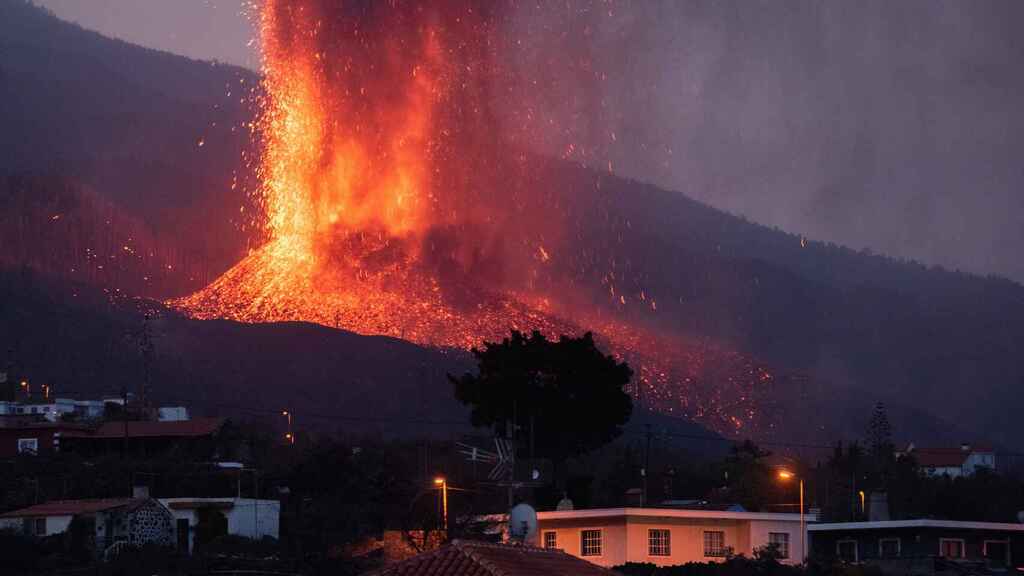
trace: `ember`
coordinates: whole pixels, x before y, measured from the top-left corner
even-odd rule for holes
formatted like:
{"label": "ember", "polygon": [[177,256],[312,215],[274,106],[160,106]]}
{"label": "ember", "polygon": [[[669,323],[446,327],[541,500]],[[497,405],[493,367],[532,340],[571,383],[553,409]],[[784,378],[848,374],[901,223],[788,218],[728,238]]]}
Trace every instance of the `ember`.
{"label": "ember", "polygon": [[[266,0],[259,15],[264,64],[262,113],[254,128],[263,141],[259,194],[266,242],[204,290],[170,304],[197,318],[227,318],[245,322],[310,321],[365,334],[388,335],[431,346],[469,348],[507,335],[510,329],[539,330],[550,335],[579,333],[581,325],[598,332],[606,345],[638,366],[636,394],[663,411],[697,418],[719,430],[736,431],[758,420],[761,389],[772,376],[749,360],[677,337],[656,336],[647,329],[570,305],[536,279],[538,267],[554,265],[565,223],[540,215],[525,224],[513,214],[518,194],[525,194],[523,156],[493,135],[497,129],[490,107],[493,89],[506,79],[497,62],[496,15],[486,4],[465,0],[432,1],[399,6],[392,2],[355,2]],[[733,370],[708,386],[709,366],[731,365]],[[657,306],[643,294],[637,304],[652,312]],[[520,239],[524,229],[536,234],[536,240]],[[625,295],[614,296],[624,306]]]}

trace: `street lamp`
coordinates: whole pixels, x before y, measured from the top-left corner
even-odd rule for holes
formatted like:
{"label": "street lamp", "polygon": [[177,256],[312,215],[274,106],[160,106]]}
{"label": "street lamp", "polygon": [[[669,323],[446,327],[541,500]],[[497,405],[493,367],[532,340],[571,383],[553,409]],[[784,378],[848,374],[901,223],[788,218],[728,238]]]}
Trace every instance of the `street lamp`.
{"label": "street lamp", "polygon": [[281,414],[287,418],[287,431],[285,435],[285,439],[290,444],[294,444],[294,436],[292,432],[292,413],[287,410],[283,410]]}
{"label": "street lamp", "polygon": [[434,485],[440,488],[442,495],[442,522],[446,537],[448,530],[448,487],[446,479],[443,477],[438,477],[434,478]]}
{"label": "street lamp", "polygon": [[798,479],[799,485],[799,501],[800,521],[801,543],[801,563],[805,563],[807,555],[806,538],[806,525],[804,511],[804,481],[802,477],[798,478],[796,474],[787,470],[779,470],[778,475],[779,479],[783,481]]}

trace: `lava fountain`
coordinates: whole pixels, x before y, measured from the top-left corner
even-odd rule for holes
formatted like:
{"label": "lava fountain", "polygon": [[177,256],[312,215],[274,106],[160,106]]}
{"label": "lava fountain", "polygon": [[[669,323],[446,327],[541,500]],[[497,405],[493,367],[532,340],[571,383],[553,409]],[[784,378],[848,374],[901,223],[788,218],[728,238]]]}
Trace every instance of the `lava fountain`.
{"label": "lava fountain", "polygon": [[507,335],[510,329],[542,331],[550,335],[579,333],[579,324],[597,332],[606,344],[639,367],[638,390],[664,410],[701,419],[718,429],[737,430],[756,420],[760,407],[754,389],[772,375],[746,358],[733,363],[739,376],[698,393],[709,349],[698,354],[681,337],[657,338],[641,327],[566,304],[550,286],[534,281],[560,245],[566,226],[552,209],[523,214],[523,195],[536,193],[527,158],[508,143],[518,137],[497,121],[491,106],[508,77],[498,64],[503,43],[497,35],[498,14],[488,1],[442,0],[403,3],[375,1],[264,0],[259,13],[263,61],[262,112],[253,126],[262,143],[258,193],[265,243],[205,289],[170,304],[195,318],[226,318],[246,322],[309,321],[366,334],[392,336],[431,346],[469,348]]}

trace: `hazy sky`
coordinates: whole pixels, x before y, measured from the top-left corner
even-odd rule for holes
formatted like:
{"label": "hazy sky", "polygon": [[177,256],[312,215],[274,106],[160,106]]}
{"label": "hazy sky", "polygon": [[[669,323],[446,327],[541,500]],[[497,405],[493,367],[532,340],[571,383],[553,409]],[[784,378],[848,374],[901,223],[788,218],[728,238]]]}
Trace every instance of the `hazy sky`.
{"label": "hazy sky", "polygon": [[[551,81],[566,83],[559,99],[542,104],[564,116],[573,138],[604,155],[596,165],[611,161],[619,174],[659,184],[749,219],[816,239],[980,273],[998,273],[1024,282],[1024,33],[1024,0],[914,0],[810,1],[640,0],[633,2],[576,4],[600,9],[579,10],[561,2],[511,21],[527,53],[518,64],[532,70],[551,68],[550,55],[579,53],[608,76],[602,83],[577,82],[578,75],[554,72]],[[37,0],[60,17],[129,41],[197,58],[257,66],[252,27],[242,13],[242,0]],[[561,34],[575,28],[581,35]]]}
{"label": "hazy sky", "polygon": [[255,69],[258,64],[256,50],[250,42],[254,35],[250,21],[242,15],[243,0],[35,0],[36,4],[47,7],[62,19],[78,23],[83,27],[145,46],[204,60],[214,59]]}

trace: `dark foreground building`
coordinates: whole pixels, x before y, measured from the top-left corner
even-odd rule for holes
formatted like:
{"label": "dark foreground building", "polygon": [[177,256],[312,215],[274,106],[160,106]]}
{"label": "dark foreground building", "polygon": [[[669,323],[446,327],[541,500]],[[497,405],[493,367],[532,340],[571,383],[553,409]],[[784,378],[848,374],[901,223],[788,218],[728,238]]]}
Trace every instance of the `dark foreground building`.
{"label": "dark foreground building", "polygon": [[582,576],[613,576],[614,572],[568,554],[560,550],[526,546],[456,540],[432,552],[423,553],[372,573],[373,576],[563,576],[567,575]]}
{"label": "dark foreground building", "polygon": [[813,524],[808,526],[811,554],[819,558],[840,560],[846,562],[878,566],[886,574],[914,575],[998,571],[1024,565],[1024,524],[919,519]]}

